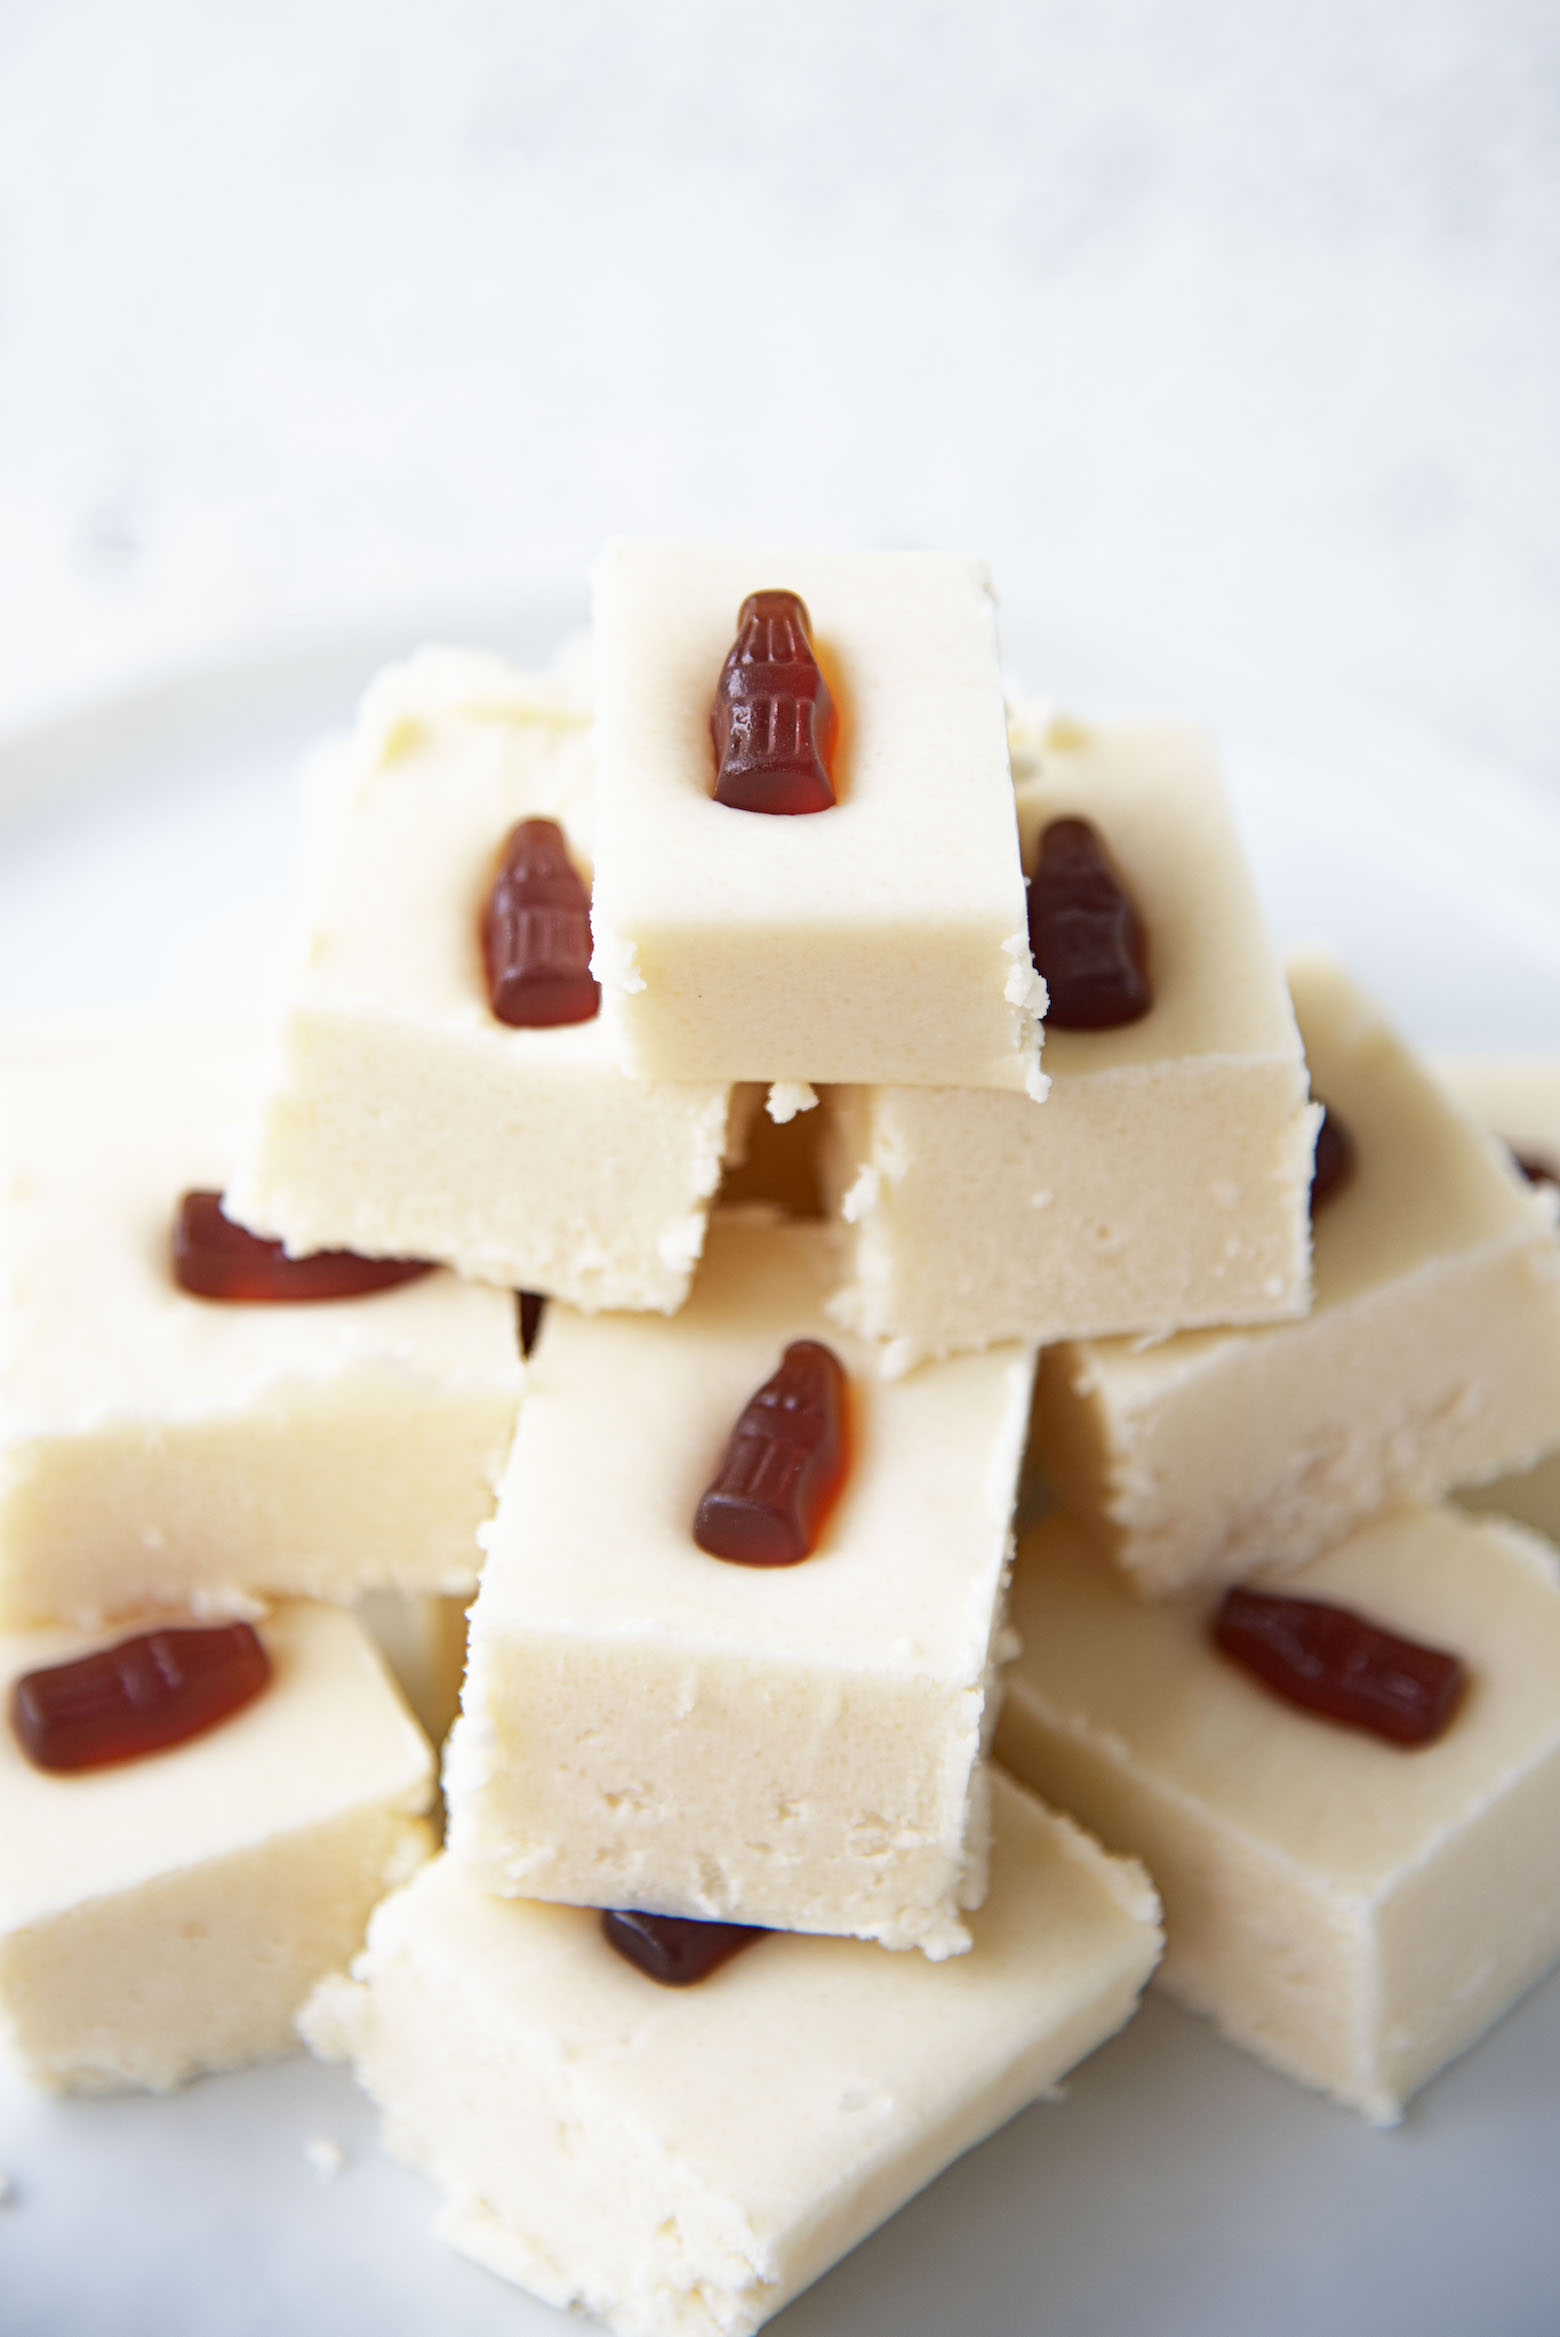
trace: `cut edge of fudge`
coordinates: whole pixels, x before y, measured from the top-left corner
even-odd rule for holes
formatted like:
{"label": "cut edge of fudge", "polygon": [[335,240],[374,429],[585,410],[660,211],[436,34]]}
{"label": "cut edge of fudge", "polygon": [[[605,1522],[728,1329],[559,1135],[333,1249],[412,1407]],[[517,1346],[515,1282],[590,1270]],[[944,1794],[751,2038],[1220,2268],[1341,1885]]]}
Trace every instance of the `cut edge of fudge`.
{"label": "cut edge of fudge", "polygon": [[[978,1226],[942,1277],[935,1270],[937,1234],[958,1203],[962,1181],[952,1172],[917,1187],[905,1127],[946,1107],[941,1139],[982,1120],[1025,1193],[1026,1216],[1051,1228],[1057,1189],[1009,1109],[1026,1101],[980,1091],[907,1089],[881,1099],[861,1090],[830,1091],[833,1120],[824,1144],[825,1182],[833,1211],[852,1229],[849,1271],[829,1310],[841,1326],[880,1344],[881,1369],[896,1377],[924,1362],[1018,1338],[1042,1346],[1112,1336],[1158,1337],[1182,1329],[1302,1318],[1310,1304],[1310,1238],[1305,1208],[1259,1229],[1259,1240],[1242,1234],[1234,1215],[1241,1186],[1220,1174],[1208,1181],[1220,1196],[1194,1244],[1170,1239],[1171,1265],[1143,1272],[1127,1263],[1130,1238],[1097,1207],[1057,1215],[1053,1267],[1043,1270],[1022,1255],[1023,1224],[1004,1229],[998,1209],[978,1213]],[[1258,1081],[1290,1110],[1267,1172],[1288,1197],[1305,1191],[1320,1111],[1307,1102],[1304,1066],[1260,1066]],[[1212,1110],[1227,1079],[1224,1066],[1193,1066]],[[1043,1111],[1061,1125],[1073,1095],[1056,1077]],[[1068,1143],[1072,1157],[1051,1168],[1085,1171],[1089,1147]]]}

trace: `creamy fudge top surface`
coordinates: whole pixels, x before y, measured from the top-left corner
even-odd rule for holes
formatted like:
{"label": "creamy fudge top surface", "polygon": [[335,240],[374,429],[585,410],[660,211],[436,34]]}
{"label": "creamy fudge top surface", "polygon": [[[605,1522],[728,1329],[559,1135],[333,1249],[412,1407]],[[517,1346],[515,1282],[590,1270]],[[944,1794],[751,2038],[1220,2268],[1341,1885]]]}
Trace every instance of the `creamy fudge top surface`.
{"label": "creamy fudge top surface", "polygon": [[[1117,1987],[1142,1985],[1156,1959],[1158,1903],[1141,1866],[1114,1858],[999,1772],[995,1776],[991,1893],[971,1919],[972,1951],[941,1965],[853,1940],[775,1933],[689,1989],[657,1988],[605,1945],[594,1911],[487,1897],[445,1856],[375,1915],[362,1971],[410,1953],[436,1961],[493,2004],[496,2050],[510,2025],[546,2031],[549,2061],[597,2114],[631,2120],[647,2139],[752,2213],[761,2230],[780,2231],[868,2164],[888,2159],[962,2096],[979,2097],[1008,2062]],[[328,2050],[350,2052],[361,2043],[352,2011],[333,2035],[326,1998],[309,2009],[309,2033]],[[394,2050],[391,2037],[366,2044],[371,2082],[376,2054]]]}
{"label": "creamy fudge top surface", "polygon": [[1547,1164],[1560,1171],[1560,1061],[1457,1057],[1438,1058],[1434,1067],[1462,1108],[1508,1143],[1541,1156]]}
{"label": "creamy fudge top surface", "polygon": [[[980,563],[943,553],[855,553],[619,541],[608,545],[596,569],[595,646],[600,770],[612,790],[611,882],[617,915],[652,926],[708,917],[715,871],[723,919],[798,926],[932,929],[986,914],[999,934],[1023,936],[1026,924],[990,586]],[[815,649],[840,709],[835,807],[814,816],[764,817],[715,803],[710,714],[716,685],[747,594],[776,586],[801,593],[813,623]]]}
{"label": "creamy fudge top surface", "polygon": [[[248,1847],[286,1830],[321,1823],[368,1803],[417,1813],[428,1807],[433,1795],[433,1755],[368,1637],[352,1617],[338,1609],[295,1601],[277,1607],[258,1627],[274,1667],[269,1685],[244,1708],[201,1737],[142,1759],[72,1775],[46,1774],[25,1761],[8,1724],[0,1720],[0,1931],[8,1931],[177,1870]],[[149,1627],[139,1623],[92,1636],[56,1629],[0,1636],[0,1699],[8,1706],[12,1682],[24,1672],[63,1662]]]}
{"label": "creamy fudge top surface", "polygon": [[471,1032],[507,1054],[598,1069],[614,1062],[599,1019],[547,1029],[514,1028],[496,1021],[487,996],[480,935],[483,910],[507,835],[523,817],[548,817],[559,824],[587,887],[592,877],[593,762],[588,710],[560,684],[474,652],[428,651],[380,675],[367,692],[352,744],[315,764],[305,836],[313,866],[305,890],[306,941],[290,987],[293,1003],[315,1007],[375,1007],[412,1021]]}
{"label": "creamy fudge top surface", "polygon": [[440,1271],[387,1291],[340,1301],[302,1305],[224,1304],[187,1295],[172,1280],[168,1238],[182,1192],[225,1187],[258,1084],[263,1041],[255,1028],[207,1020],[70,1037],[58,1051],[35,1036],[0,1042],[0,1420],[6,1434],[62,1431],[125,1415],[193,1418],[240,1407],[279,1382],[330,1378],[349,1369],[409,1370],[450,1382],[512,1380],[518,1403],[521,1375],[513,1298]]}
{"label": "creamy fudge top surface", "polygon": [[480,724],[542,726],[577,735],[588,728],[591,717],[590,650],[587,636],[567,640],[546,671],[522,669],[494,652],[429,643],[403,662],[383,668],[370,683],[359,708],[353,742],[366,764],[386,764],[417,745],[441,720],[452,717]]}
{"label": "creamy fudge top surface", "polygon": [[1024,869],[1033,870],[1040,830],[1053,819],[1075,815],[1092,821],[1144,920],[1153,1005],[1140,1022],[1092,1033],[1046,1027],[1045,1067],[1052,1077],[1125,1069],[1189,1056],[1264,1055],[1298,1060],[1299,1042],[1290,1000],[1210,746],[1202,734],[1190,727],[1123,723],[1084,727],[1027,720],[1020,713],[1012,721],[1015,790]]}
{"label": "creamy fudge top surface", "polygon": [[1514,1527],[1441,1508],[1413,1507],[1390,1513],[1273,1586],[1285,1595],[1350,1605],[1392,1631],[1462,1656],[1472,1678],[1466,1701],[1441,1740],[1412,1751],[1299,1711],[1214,1647],[1209,1634],[1218,1595],[1145,1605],[1059,1513],[1041,1522],[1024,1539],[1014,1577],[1014,1621],[1025,1645],[1010,1692],[1038,1694],[1052,1715],[1119,1749],[1171,1796],[1188,1797],[1344,1891],[1371,1897],[1478,1811],[1490,1796],[1560,1745],[1560,1563],[1547,1545]]}
{"label": "creamy fudge top surface", "polygon": [[[872,1671],[904,1669],[961,1682],[983,1676],[1033,1370],[1033,1352],[1012,1345],[934,1365],[896,1383],[874,1379],[870,1352],[829,1323],[823,1303],[838,1280],[838,1256],[830,1230],[743,1211],[716,1214],[689,1304],[669,1321],[585,1315],[554,1305],[531,1360],[526,1406],[492,1526],[477,1621],[478,1629],[584,1633],[617,1640],[682,1633],[691,1646]],[[850,1475],[816,1554],[793,1566],[759,1570],[708,1556],[692,1541],[692,1519],[744,1404],[777,1368],[786,1343],[820,1338],[836,1350],[850,1375]]]}
{"label": "creamy fudge top surface", "polygon": [[[1553,1203],[1528,1186],[1493,1139],[1461,1110],[1334,961],[1302,954],[1289,960],[1289,978],[1315,1096],[1335,1108],[1355,1141],[1353,1174],[1316,1214],[1313,1237],[1313,1318],[1365,1298],[1371,1291],[1461,1254],[1542,1239],[1554,1224]],[[1108,1360],[1113,1386],[1128,1404],[1135,1389],[1157,1398],[1169,1380],[1208,1367],[1246,1340],[1304,1335],[1303,1323],[1236,1330],[1189,1331],[1157,1344],[1118,1339],[1093,1343],[1086,1352]]]}

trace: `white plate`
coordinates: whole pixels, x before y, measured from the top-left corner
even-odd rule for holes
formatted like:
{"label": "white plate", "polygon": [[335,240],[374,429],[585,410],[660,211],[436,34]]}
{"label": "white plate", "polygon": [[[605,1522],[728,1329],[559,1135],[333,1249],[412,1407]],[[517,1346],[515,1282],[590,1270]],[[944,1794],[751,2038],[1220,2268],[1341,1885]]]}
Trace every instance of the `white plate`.
{"label": "white plate", "polygon": [[[787,2337],[1313,2337],[1322,2329],[1352,2337],[1551,2337],[1560,2322],[1560,2216],[1554,2143],[1560,2094],[1560,1981],[1549,1982],[1423,2096],[1400,2131],[1377,2135],[1217,2042],[1202,2025],[1156,2002],[1075,2077],[1068,2108],[1038,2107],[962,2162],[782,2317]],[[0,2078],[0,2169],[15,2187],[0,2215],[0,2331],[7,2337],[241,2337],[263,2331],[339,2337],[543,2337],[566,2324],[433,2242],[425,2187],[375,2152],[372,2116],[344,2073],[302,2060],[197,2086],[173,2101],[47,2102]],[[371,638],[297,658],[272,658],[106,708],[0,751],[0,1015],[256,1003],[270,992],[283,951],[295,760],[309,738],[344,718],[372,662],[409,642]],[[1560,812],[1520,788],[1386,751],[1303,765],[1237,742],[1229,753],[1245,830],[1282,940],[1331,940],[1417,1038],[1432,1045],[1560,1050]],[[545,656],[560,629],[555,611],[520,611],[478,630],[523,657]],[[314,2137],[344,2148],[345,2172],[324,2187],[303,2154]]]}

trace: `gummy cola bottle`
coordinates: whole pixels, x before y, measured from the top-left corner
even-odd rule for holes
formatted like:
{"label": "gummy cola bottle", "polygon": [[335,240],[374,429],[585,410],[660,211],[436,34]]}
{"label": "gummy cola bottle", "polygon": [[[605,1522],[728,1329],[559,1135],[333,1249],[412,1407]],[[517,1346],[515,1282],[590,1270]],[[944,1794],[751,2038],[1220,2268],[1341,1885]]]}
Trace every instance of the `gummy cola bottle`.
{"label": "gummy cola bottle", "polygon": [[830,769],[837,733],[837,712],[812,647],[810,617],[800,596],[788,590],[767,590],[748,595],[739,614],[737,637],[721,671],[711,715],[717,766],[715,800],[730,807],[777,815],[798,815],[829,809],[836,800]]}
{"label": "gummy cola bottle", "polygon": [[760,1566],[793,1564],[813,1554],[847,1471],[846,1375],[835,1353],[820,1342],[802,1339],[786,1346],[779,1369],[758,1389],[740,1413],[718,1472],[700,1502],[694,1525],[694,1540],[707,1554],[738,1563]]}
{"label": "gummy cola bottle", "polygon": [[592,1020],[599,1011],[599,989],[589,972],[592,944],[589,895],[570,859],[562,830],[550,819],[535,817],[520,821],[507,838],[484,914],[482,938],[490,1004],[497,1019],[513,1027],[552,1027]]}

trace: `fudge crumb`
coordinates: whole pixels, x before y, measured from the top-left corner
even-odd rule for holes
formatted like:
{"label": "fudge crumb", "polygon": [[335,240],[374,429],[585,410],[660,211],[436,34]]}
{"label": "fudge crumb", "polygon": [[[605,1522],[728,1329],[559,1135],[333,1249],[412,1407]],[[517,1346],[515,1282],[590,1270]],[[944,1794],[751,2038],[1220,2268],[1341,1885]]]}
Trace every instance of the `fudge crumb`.
{"label": "fudge crumb", "polygon": [[339,2177],[346,2164],[346,2154],[340,2145],[331,2138],[316,2135],[303,2145],[304,2156],[322,2185],[329,2185]]}
{"label": "fudge crumb", "polygon": [[839,1203],[840,1215],[847,1224],[856,1224],[872,1213],[878,1205],[882,1179],[880,1170],[869,1163],[864,1164]]}
{"label": "fudge crumb", "polygon": [[781,1081],[770,1084],[766,1106],[771,1122],[783,1126],[799,1115],[818,1107],[818,1097],[814,1088],[807,1082]]}

